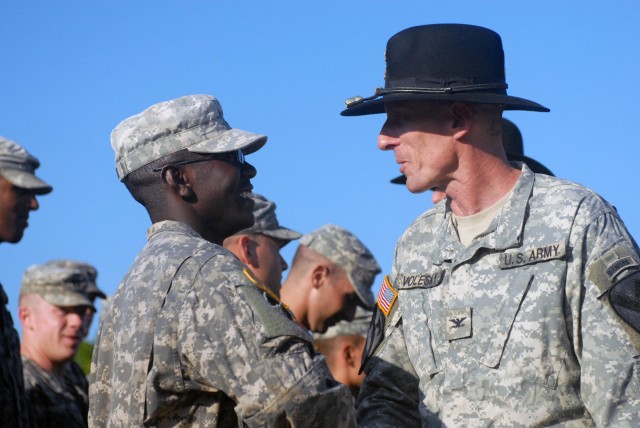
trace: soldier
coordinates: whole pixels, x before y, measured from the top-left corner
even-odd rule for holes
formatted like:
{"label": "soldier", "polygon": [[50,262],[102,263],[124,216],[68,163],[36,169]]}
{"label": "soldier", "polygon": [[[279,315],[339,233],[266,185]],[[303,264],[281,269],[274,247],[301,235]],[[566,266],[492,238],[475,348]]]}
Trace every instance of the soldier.
{"label": "soldier", "polygon": [[24,273],[20,292],[19,309],[19,317],[22,327],[22,338],[21,349],[27,406],[34,427],[87,427],[88,399],[88,382],[81,368],[72,361],[85,334],[85,312],[89,310],[96,311],[86,293],[89,280],[82,269],[44,264],[31,266]]}
{"label": "soldier", "polygon": [[225,239],[223,245],[238,257],[240,261],[249,267],[257,279],[267,286],[272,292],[279,296],[282,280],[282,273],[289,267],[279,251],[291,241],[301,238],[302,234],[280,225],[275,213],[275,203],[253,192],[252,198],[255,202],[254,211],[255,222],[253,226],[237,233]]}
{"label": "soldier", "polygon": [[372,315],[372,311],[358,306],[353,321],[343,320],[328,328],[325,333],[314,333],[313,337],[318,351],[325,356],[330,370],[335,379],[350,388],[352,395],[357,398],[361,384],[365,376],[360,369],[368,329]]}
{"label": "soldier", "polygon": [[386,112],[387,118],[378,136],[378,148],[393,151],[411,193],[435,188],[446,193],[448,204],[437,204],[417,219],[398,241],[391,277],[383,280],[365,352],[365,379],[359,396],[358,417],[360,426],[640,426],[640,304],[640,259],[637,246],[613,207],[594,192],[570,181],[532,172],[528,164],[509,164],[501,140],[502,110],[549,111],[538,103],[507,95],[501,37],[489,29],[470,25],[440,24],[409,28],[393,36],[387,43],[385,85],[373,97],[348,100],[344,116]]}
{"label": "soldier", "polygon": [[[36,197],[53,191],[51,186],[35,176],[34,172],[40,165],[39,161],[18,144],[0,136],[0,242],[16,243],[20,241],[28,224],[29,212],[39,207]],[[7,426],[20,428],[29,426],[29,418],[25,409],[23,371],[21,362],[19,337],[14,327],[11,315],[7,308],[8,298],[0,283],[0,356],[0,415],[3,423]]]}
{"label": "soldier", "polygon": [[332,379],[324,358],[315,354],[311,337],[238,259],[221,246],[224,239],[254,223],[251,179],[257,172],[243,157],[264,146],[267,137],[229,127],[218,100],[210,95],[194,95],[156,104],[122,122],[112,131],[111,142],[116,154],[116,169],[119,177],[135,199],[145,207],[153,224],[147,232],[148,240],[115,293],[100,329],[93,354],[90,387],[90,426],[320,426],[326,423],[332,426],[355,426],[353,400],[347,389]]}
{"label": "soldier", "polygon": [[46,263],[48,265],[78,269],[82,270],[85,274],[88,280],[86,293],[93,307],[94,308],[87,308],[85,315],[84,325],[86,330],[84,336],[86,337],[89,333],[95,312],[95,300],[99,298],[106,300],[107,298],[106,294],[97,286],[97,271],[95,267],[85,262],[62,259],[57,260],[52,260]]}
{"label": "soldier", "polygon": [[380,272],[380,267],[368,248],[350,231],[335,225],[326,225],[303,236],[294,256],[291,269],[281,289],[282,300],[291,310],[297,319],[307,328],[315,332],[323,333],[332,325],[344,319],[352,320],[358,305],[372,310],[375,303],[371,288],[376,275]]}

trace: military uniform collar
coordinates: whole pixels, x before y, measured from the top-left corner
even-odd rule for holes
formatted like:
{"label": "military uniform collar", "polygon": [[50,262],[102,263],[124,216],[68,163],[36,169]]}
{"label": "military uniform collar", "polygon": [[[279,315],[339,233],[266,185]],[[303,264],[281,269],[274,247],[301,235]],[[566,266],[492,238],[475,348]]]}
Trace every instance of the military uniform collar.
{"label": "military uniform collar", "polygon": [[193,237],[203,239],[199,234],[186,224],[181,222],[169,220],[165,220],[153,224],[147,231],[147,239],[150,240],[159,233],[164,232],[171,232],[184,234]]}
{"label": "military uniform collar", "polygon": [[520,167],[521,173],[516,183],[512,194],[507,201],[504,207],[500,209],[484,234],[477,237],[468,247],[464,247],[460,242],[451,219],[452,213],[448,203],[444,211],[444,221],[441,222],[435,237],[438,241],[443,243],[439,256],[440,258],[435,264],[441,264],[445,261],[449,261],[456,265],[469,260],[481,248],[487,248],[497,250],[504,250],[518,246],[521,240],[528,200],[532,191],[536,175],[522,162],[511,162],[516,166]]}

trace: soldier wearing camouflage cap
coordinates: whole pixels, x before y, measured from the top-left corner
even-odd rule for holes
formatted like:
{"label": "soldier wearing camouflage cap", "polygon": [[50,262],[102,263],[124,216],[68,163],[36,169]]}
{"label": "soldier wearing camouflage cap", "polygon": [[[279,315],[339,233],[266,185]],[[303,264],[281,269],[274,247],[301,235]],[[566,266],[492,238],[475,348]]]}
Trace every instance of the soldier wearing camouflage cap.
{"label": "soldier wearing camouflage cap", "polygon": [[376,275],[381,271],[375,258],[362,241],[349,231],[337,225],[326,225],[303,236],[294,256],[291,269],[281,289],[282,301],[289,306],[299,321],[312,331],[323,333],[332,325],[343,319],[352,319],[358,305],[371,309],[375,305],[371,287]]}
{"label": "soldier wearing camouflage cap", "polygon": [[353,320],[343,320],[328,328],[325,333],[313,333],[314,341],[319,352],[325,356],[331,372],[335,379],[349,388],[356,399],[365,376],[360,369],[368,330],[373,312],[358,305]]}
{"label": "soldier wearing camouflage cap", "polygon": [[[40,208],[36,196],[51,193],[52,187],[36,176],[35,171],[41,163],[17,143],[0,136],[0,242],[16,243],[21,240],[28,225],[29,212]],[[0,414],[5,425],[19,428],[28,426],[28,414],[24,410],[24,389],[18,335],[14,327],[11,315],[7,308],[8,298],[0,283],[0,355],[5,356],[0,359]]]}
{"label": "soldier wearing camouflage cap", "polygon": [[85,314],[87,310],[96,311],[86,293],[89,281],[84,270],[74,267],[68,267],[45,264],[31,266],[24,273],[20,292],[19,317],[22,327],[22,340],[21,349],[27,405],[33,425],[39,427],[57,427],[61,426],[77,428],[87,427],[88,399],[88,382],[82,370],[73,360],[86,331]]}
{"label": "soldier wearing camouflage cap", "polygon": [[252,198],[255,202],[254,211],[255,222],[253,226],[239,232],[224,240],[224,247],[236,255],[243,263],[249,267],[257,278],[277,295],[279,295],[282,281],[282,273],[289,267],[279,251],[291,241],[301,238],[302,234],[280,225],[275,213],[276,204],[260,195],[253,192]]}
{"label": "soldier wearing camouflage cap", "polygon": [[[88,280],[86,291],[88,297],[92,304],[95,305],[95,301],[98,297],[105,300],[107,297],[105,293],[97,286],[97,277],[98,273],[95,267],[85,262],[66,259],[58,259],[56,260],[52,260],[46,263],[47,265],[79,269],[84,272]],[[86,310],[85,317],[85,337],[89,333],[95,312],[95,308]]]}
{"label": "soldier wearing camouflage cap", "polygon": [[460,24],[434,24],[408,28],[391,37],[387,43],[385,83],[372,97],[350,99],[343,116],[385,113],[387,118],[378,136],[378,149],[392,152],[410,191],[416,194],[433,188],[446,194],[447,203],[439,203],[417,218],[398,241],[391,276],[383,278],[365,351],[365,378],[358,399],[358,426],[583,426],[638,427],[640,418],[640,250],[613,206],[587,187],[535,171],[531,162],[510,162],[501,138],[504,110],[550,111],[539,103],[508,95],[501,36],[484,27]]}
{"label": "soldier wearing camouflage cap", "polygon": [[148,242],[141,251],[115,293],[100,328],[92,360],[89,421],[92,427],[121,426],[286,426],[317,425],[326,422],[333,426],[355,426],[350,391],[332,379],[324,358],[315,354],[311,337],[250,270],[222,246],[224,239],[254,224],[251,180],[257,172],[243,157],[265,145],[266,137],[229,127],[217,98],[207,95],[192,95],[156,104],[120,123],[111,134],[118,175],[134,198],[145,207],[153,224],[147,232]]}

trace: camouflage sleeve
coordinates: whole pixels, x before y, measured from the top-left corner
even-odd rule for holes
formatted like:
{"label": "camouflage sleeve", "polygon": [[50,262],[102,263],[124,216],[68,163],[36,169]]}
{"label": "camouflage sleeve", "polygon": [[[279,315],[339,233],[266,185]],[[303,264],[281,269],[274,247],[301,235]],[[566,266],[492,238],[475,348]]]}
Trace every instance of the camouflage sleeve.
{"label": "camouflage sleeve", "polygon": [[222,391],[236,403],[235,411],[244,426],[281,426],[308,427],[316,426],[349,427],[355,426],[355,411],[352,397],[348,389],[334,380],[323,357],[316,355],[308,332],[288,318],[282,309],[271,301],[256,287],[236,272],[221,274],[215,263],[207,263],[202,269],[192,289],[185,298],[180,309],[177,343],[184,367],[189,370],[188,380]]}
{"label": "camouflage sleeve", "polygon": [[[389,320],[385,319],[381,310],[376,308],[367,340],[367,348],[372,355],[363,355],[364,364],[363,368],[366,374],[358,397],[357,414],[359,427],[381,427],[420,426],[418,378],[409,359],[402,329],[402,317],[396,307],[389,315]],[[382,334],[381,329],[384,329],[384,337],[376,347],[376,338]]]}
{"label": "camouflage sleeve", "polygon": [[638,321],[640,314],[640,259],[637,245],[614,210],[610,208],[594,219],[579,214],[576,219],[578,237],[573,252],[574,259],[567,274],[567,300],[574,314],[572,323],[574,349],[581,365],[581,396],[586,407],[598,426],[640,426],[640,325]]}

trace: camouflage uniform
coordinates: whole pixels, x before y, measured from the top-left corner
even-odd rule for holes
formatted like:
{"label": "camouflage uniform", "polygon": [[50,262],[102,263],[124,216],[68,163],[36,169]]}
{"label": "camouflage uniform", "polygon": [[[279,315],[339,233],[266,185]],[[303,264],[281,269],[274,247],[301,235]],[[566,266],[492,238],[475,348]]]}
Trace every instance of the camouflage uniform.
{"label": "camouflage uniform", "polygon": [[372,332],[368,346],[377,348],[365,365],[367,376],[359,398],[358,415],[361,426],[539,426],[640,426],[640,341],[638,332],[631,327],[638,312],[637,300],[627,313],[619,298],[619,290],[631,290],[640,283],[638,247],[611,205],[589,190],[571,182],[533,173],[525,165],[512,195],[485,232],[466,247],[460,243],[451,222],[451,212],[443,202],[427,211],[410,226],[398,243],[388,295],[377,300],[393,303],[387,318],[378,308],[373,323],[385,329],[383,338]]}
{"label": "camouflage uniform", "polygon": [[6,306],[8,302],[8,298],[1,284],[0,285],[0,416],[2,423],[10,427],[29,427],[28,416],[25,410],[23,371],[20,355],[20,343],[18,334],[13,325],[12,317]]}
{"label": "camouflage uniform", "polygon": [[90,424],[95,427],[112,426],[147,426],[355,426],[353,404],[348,390],[331,378],[323,357],[315,355],[309,333],[292,320],[291,316],[233,255],[223,248],[206,241],[185,224],[172,221],[155,223],[148,231],[149,242],[139,255],[114,296],[97,339],[92,362]]}
{"label": "camouflage uniform", "polygon": [[29,412],[35,428],[58,428],[62,427],[69,428],[87,428],[88,398],[88,382],[82,370],[75,362],[71,361],[66,365],[64,377],[57,376],[45,370],[35,363],[23,356],[22,360],[24,371],[26,398],[29,405]]}

